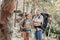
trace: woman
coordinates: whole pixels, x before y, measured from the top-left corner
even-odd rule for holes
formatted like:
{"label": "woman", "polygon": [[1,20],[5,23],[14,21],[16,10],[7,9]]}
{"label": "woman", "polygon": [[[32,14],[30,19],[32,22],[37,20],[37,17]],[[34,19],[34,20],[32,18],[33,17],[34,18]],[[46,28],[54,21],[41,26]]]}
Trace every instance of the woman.
{"label": "woman", "polygon": [[24,18],[22,26],[23,32],[24,40],[29,40],[29,34],[31,30],[31,26],[30,21],[31,23],[30,16],[28,13],[25,13],[25,20]]}

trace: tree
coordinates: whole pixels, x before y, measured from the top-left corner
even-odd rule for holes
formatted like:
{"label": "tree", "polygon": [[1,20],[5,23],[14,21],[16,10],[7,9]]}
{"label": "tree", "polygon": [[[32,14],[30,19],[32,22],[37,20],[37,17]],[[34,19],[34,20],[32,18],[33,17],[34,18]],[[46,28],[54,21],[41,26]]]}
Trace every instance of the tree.
{"label": "tree", "polygon": [[1,9],[1,13],[0,26],[0,40],[10,40],[10,31],[8,25],[9,20],[11,17],[13,13],[15,7],[15,3],[14,5],[15,1],[18,1],[16,0],[3,0],[2,2]]}

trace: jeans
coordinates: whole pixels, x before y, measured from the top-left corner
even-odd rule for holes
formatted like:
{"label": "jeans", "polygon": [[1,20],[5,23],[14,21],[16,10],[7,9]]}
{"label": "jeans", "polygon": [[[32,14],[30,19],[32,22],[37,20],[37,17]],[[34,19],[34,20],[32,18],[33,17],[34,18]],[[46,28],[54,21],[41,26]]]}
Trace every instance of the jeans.
{"label": "jeans", "polygon": [[36,30],[35,32],[35,36],[36,40],[42,40],[42,34],[43,30],[41,28],[40,30]]}

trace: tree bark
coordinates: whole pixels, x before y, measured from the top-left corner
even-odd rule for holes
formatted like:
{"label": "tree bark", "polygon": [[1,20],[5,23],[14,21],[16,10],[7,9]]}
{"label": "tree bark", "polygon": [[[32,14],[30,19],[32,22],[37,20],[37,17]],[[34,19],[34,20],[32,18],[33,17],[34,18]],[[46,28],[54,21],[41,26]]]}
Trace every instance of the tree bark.
{"label": "tree bark", "polygon": [[16,0],[3,0],[1,7],[1,13],[0,26],[0,40],[11,40],[10,35],[10,31],[8,25],[9,20],[10,18],[13,14],[13,13],[15,6],[14,4]]}

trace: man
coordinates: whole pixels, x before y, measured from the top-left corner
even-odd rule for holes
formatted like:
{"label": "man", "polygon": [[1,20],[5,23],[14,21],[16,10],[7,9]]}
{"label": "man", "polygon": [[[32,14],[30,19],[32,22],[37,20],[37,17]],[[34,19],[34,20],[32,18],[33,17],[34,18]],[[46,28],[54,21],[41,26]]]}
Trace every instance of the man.
{"label": "man", "polygon": [[33,16],[33,24],[36,30],[35,32],[35,36],[36,40],[42,40],[42,32],[43,32],[42,28],[43,26],[42,27],[43,23],[44,20],[42,15],[41,15],[39,10],[37,8],[35,11],[35,16]]}

